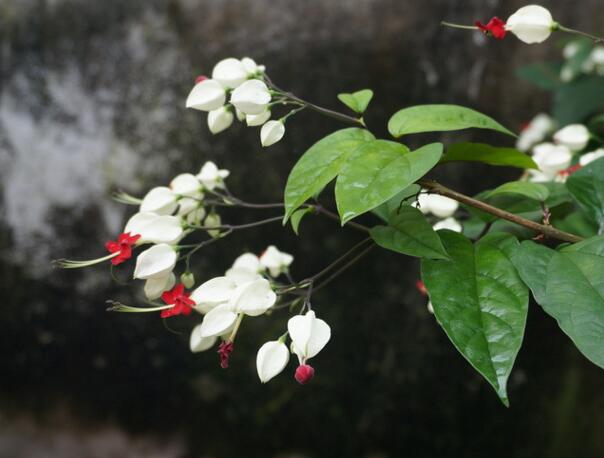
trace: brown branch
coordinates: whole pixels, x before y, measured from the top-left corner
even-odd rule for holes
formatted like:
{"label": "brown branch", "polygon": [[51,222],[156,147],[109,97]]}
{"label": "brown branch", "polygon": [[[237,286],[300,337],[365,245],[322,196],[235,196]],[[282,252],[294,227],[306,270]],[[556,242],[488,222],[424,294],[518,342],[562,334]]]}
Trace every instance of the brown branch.
{"label": "brown branch", "polygon": [[418,180],[418,184],[428,191],[433,193],[442,195],[482,211],[512,222],[554,239],[573,243],[582,241],[584,239],[576,235],[559,230],[550,225],[541,224],[519,216],[460,193],[450,189],[435,181],[426,179]]}

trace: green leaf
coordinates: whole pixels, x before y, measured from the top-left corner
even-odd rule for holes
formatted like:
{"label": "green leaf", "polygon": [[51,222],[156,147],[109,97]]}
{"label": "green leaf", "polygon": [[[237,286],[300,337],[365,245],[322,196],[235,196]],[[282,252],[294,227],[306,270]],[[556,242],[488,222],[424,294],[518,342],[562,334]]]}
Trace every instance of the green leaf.
{"label": "green leaf", "polygon": [[365,89],[352,93],[342,93],[337,96],[339,100],[356,113],[363,114],[373,97],[373,91],[369,89]]}
{"label": "green leaf", "polygon": [[377,140],[363,144],[351,155],[341,169],[336,182],[335,193],[338,210],[343,225],[357,216],[371,210],[385,202],[426,174],[431,169],[436,165],[442,154],[443,145],[439,143],[426,145],[415,151],[409,152],[408,148],[400,143],[383,140]]}
{"label": "green leaf", "polygon": [[604,157],[592,162],[570,175],[566,182],[566,186],[572,196],[585,211],[592,220],[599,225],[604,221]]}
{"label": "green leaf", "polygon": [[561,65],[557,64],[541,63],[537,63],[524,66],[517,69],[516,73],[519,77],[531,82],[540,88],[546,90],[553,90],[561,86],[560,76]]}
{"label": "green leaf", "polygon": [[546,186],[536,183],[516,181],[517,182],[512,182],[506,183],[489,192],[486,196],[487,199],[499,194],[517,194],[544,203],[549,196],[549,191]]}
{"label": "green leaf", "polygon": [[600,76],[588,76],[577,80],[562,86],[555,92],[553,113],[554,117],[562,126],[573,123],[581,122],[590,115],[604,107],[604,77]]}
{"label": "green leaf", "polygon": [[388,222],[393,212],[405,205],[405,201],[412,197],[416,196],[421,191],[421,187],[416,184],[412,184],[384,203],[372,210],[372,212],[382,219],[383,221]]}
{"label": "green leaf", "polygon": [[304,216],[312,211],[312,209],[307,207],[306,208],[302,208],[297,210],[291,215],[290,222],[293,230],[296,235],[299,235],[299,226],[301,221]]}
{"label": "green leaf", "polygon": [[357,128],[348,128],[333,133],[320,140],[305,152],[293,168],[289,175],[284,194],[285,208],[284,225],[295,210],[310,198],[320,193],[326,185],[336,177],[348,157],[358,146],[375,138],[371,133],[366,130]]}
{"label": "green leaf", "polygon": [[604,280],[604,236],[597,236],[583,242],[567,246],[557,252],[528,241],[522,243],[512,258],[522,278],[530,287],[536,300],[546,313],[556,319],[560,327],[571,339],[577,347],[587,358],[600,367],[604,368]]}
{"label": "green leaf", "polygon": [[509,166],[524,169],[538,169],[537,165],[530,156],[514,148],[502,147],[494,147],[487,144],[477,143],[457,143],[449,146],[441,161],[443,163],[458,161],[467,161],[480,162],[496,166]]}
{"label": "green leaf", "polygon": [[474,245],[462,235],[451,231],[439,231],[440,236],[451,260],[447,261],[422,259],[422,278],[428,290],[437,320],[455,346],[477,371],[491,384],[504,404],[509,405],[506,384],[523,339],[528,308],[528,290],[518,275],[510,259],[511,253],[518,244],[515,238],[506,234],[488,234]]}
{"label": "green leaf", "polygon": [[424,258],[439,259],[450,259],[438,235],[433,229],[431,225],[421,211],[411,206],[404,206],[398,211],[394,211],[389,219],[389,226],[376,226],[371,229],[370,234],[374,241],[382,247],[402,254]]}
{"label": "green leaf", "polygon": [[493,130],[516,137],[516,135],[493,119],[472,109],[455,105],[419,105],[400,110],[391,117],[388,124],[388,129],[391,135],[397,138],[404,135],[415,133],[460,130],[470,128],[477,128]]}

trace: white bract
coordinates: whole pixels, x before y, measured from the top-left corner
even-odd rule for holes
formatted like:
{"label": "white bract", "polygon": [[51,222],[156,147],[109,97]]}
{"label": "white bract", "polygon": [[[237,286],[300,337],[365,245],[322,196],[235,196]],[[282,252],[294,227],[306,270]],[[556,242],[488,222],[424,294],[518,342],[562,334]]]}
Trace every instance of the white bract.
{"label": "white bract", "polygon": [[579,163],[582,167],[602,157],[604,157],[604,148],[600,148],[600,149],[587,153],[583,155],[579,158]]}
{"label": "white bract", "polygon": [[249,114],[251,115],[245,115],[245,119],[248,126],[252,127],[253,126],[260,126],[266,123],[270,118],[271,114],[270,110],[266,109],[266,110],[260,113],[255,115]]}
{"label": "white bract", "polygon": [[205,351],[213,347],[217,340],[217,336],[207,337],[201,336],[201,323],[192,330],[190,337],[190,350],[195,353]]}
{"label": "white bract", "polygon": [[453,215],[459,206],[458,202],[447,197],[436,194],[431,194],[421,193],[418,197],[418,201],[412,205],[418,208],[425,214],[433,214],[440,218],[446,218]]}
{"label": "white bract", "polygon": [[224,179],[228,177],[230,173],[229,170],[223,169],[219,169],[214,162],[207,161],[202,167],[196,177],[202,184],[204,188],[209,190],[213,190],[218,187],[218,188],[223,187],[224,183]]}
{"label": "white bract", "polygon": [[164,276],[152,278],[147,279],[144,286],[144,292],[146,297],[150,300],[154,300],[160,297],[163,292],[170,290],[175,286],[176,280],[175,275],[171,272]]}
{"label": "white bract", "polygon": [[183,235],[183,231],[179,217],[164,215],[158,215],[154,213],[146,212],[140,212],[132,216],[126,224],[124,231],[133,235],[137,234],[142,236],[135,244],[140,245],[146,243],[161,243],[172,244],[178,242]]}
{"label": "white bract", "polygon": [[528,44],[541,43],[547,39],[556,26],[551,14],[547,9],[538,5],[529,5],[519,9],[508,19],[505,26],[506,30],[514,34],[522,41]]}
{"label": "white bract", "polygon": [[221,277],[216,277],[207,281],[201,285],[192,292],[190,297],[196,304],[194,308],[200,313],[205,314],[217,306],[227,303],[233,295],[237,287],[237,283],[230,278],[225,276]]}
{"label": "white bract", "polygon": [[553,137],[555,142],[560,145],[566,146],[568,148],[572,151],[579,151],[585,148],[589,141],[590,137],[589,131],[583,124],[571,124],[561,129],[555,133]]}
{"label": "white bract", "polygon": [[259,258],[260,265],[269,271],[271,276],[276,277],[287,271],[289,266],[293,261],[293,255],[279,251],[274,245],[270,245]]}
{"label": "white bract", "polygon": [[316,318],[314,311],[310,310],[304,315],[300,315],[290,318],[288,322],[288,330],[292,343],[292,352],[298,356],[300,365],[305,364],[307,360],[317,355],[324,347],[330,339],[331,335],[331,330],[328,324],[323,320]]}
{"label": "white bract", "polygon": [[236,88],[248,79],[248,72],[242,62],[235,58],[228,58],[223,60],[222,60],[215,65],[212,72],[212,79],[217,81],[227,88]]}
{"label": "white bract", "polygon": [[262,146],[267,147],[272,145],[276,143],[281,140],[284,135],[285,131],[285,127],[282,121],[270,120],[263,125],[261,129],[260,135],[261,141]]}
{"label": "white bract", "polygon": [[556,180],[562,180],[559,173],[569,167],[572,160],[572,153],[566,146],[560,145],[555,145],[551,143],[544,143],[536,146],[533,150],[533,159],[538,166],[540,170],[529,170],[531,177],[531,181],[536,182],[544,182]]}
{"label": "white bract", "polygon": [[543,141],[546,137],[554,128],[554,122],[547,114],[541,113],[533,118],[527,126],[526,128],[521,131],[516,144],[517,149],[525,152],[530,150],[531,147],[536,144]]}
{"label": "white bract", "polygon": [[230,102],[233,105],[247,115],[257,115],[265,111],[271,99],[271,95],[267,86],[263,81],[257,79],[253,79],[247,81],[239,86],[232,92]]}
{"label": "white bract", "polygon": [[186,101],[186,107],[204,111],[211,111],[217,109],[225,104],[226,100],[226,93],[223,85],[217,81],[210,79],[206,79],[196,84],[190,93]]}
{"label": "white bract", "polygon": [[462,232],[462,227],[458,220],[453,217],[448,217],[434,224],[433,227],[434,230],[446,229],[451,230],[457,232]]}
{"label": "white bract", "polygon": [[196,198],[200,198],[203,196],[201,183],[199,181],[195,176],[190,173],[184,173],[178,175],[172,179],[169,186],[172,191],[176,194],[180,196],[184,196]]}
{"label": "white bract", "polygon": [[239,285],[262,278],[260,274],[264,269],[260,262],[259,257],[252,253],[245,253],[237,258],[230,269],[226,273],[225,275]]}
{"label": "white bract", "polygon": [[209,130],[212,134],[216,134],[221,132],[225,130],[233,124],[234,118],[232,111],[227,108],[223,106],[215,110],[210,111],[208,114],[207,122]]}
{"label": "white bract", "polygon": [[289,360],[289,351],[286,345],[279,340],[277,341],[271,341],[267,342],[261,346],[257,354],[256,363],[258,375],[262,383],[265,383],[283,371]]}
{"label": "white bract", "polygon": [[177,254],[173,247],[167,244],[163,243],[149,248],[138,255],[134,272],[134,278],[141,279],[154,279],[166,277],[171,273],[176,264],[177,258]]}
{"label": "white bract", "polygon": [[172,214],[178,205],[177,202],[177,197],[170,188],[161,186],[153,188],[144,196],[139,209],[140,212],[150,212],[159,215],[168,215]]}
{"label": "white bract", "polygon": [[252,59],[248,57],[245,57],[241,59],[241,63],[247,72],[248,76],[252,76],[258,73],[262,73],[266,70],[264,65],[259,65]]}

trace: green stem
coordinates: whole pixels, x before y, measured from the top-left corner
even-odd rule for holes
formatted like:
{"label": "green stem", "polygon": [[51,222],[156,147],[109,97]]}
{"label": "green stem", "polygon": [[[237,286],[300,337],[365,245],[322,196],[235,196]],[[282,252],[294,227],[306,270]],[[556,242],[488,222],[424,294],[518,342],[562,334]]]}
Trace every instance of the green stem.
{"label": "green stem", "polygon": [[441,25],[444,26],[448,27],[453,28],[468,30],[478,30],[480,29],[476,26],[463,25],[451,23],[445,21],[441,21]]}
{"label": "green stem", "polygon": [[600,37],[584,32],[574,29],[568,28],[559,24],[555,24],[554,30],[557,30],[568,33],[581,36],[588,38],[592,40],[596,43],[599,43],[604,42],[604,38]]}

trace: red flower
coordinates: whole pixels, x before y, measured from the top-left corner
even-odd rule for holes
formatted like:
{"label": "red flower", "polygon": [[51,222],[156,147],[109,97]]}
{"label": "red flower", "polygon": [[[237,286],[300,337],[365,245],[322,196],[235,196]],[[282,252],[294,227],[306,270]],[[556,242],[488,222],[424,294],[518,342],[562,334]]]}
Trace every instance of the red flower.
{"label": "red flower", "polygon": [[220,358],[220,364],[221,368],[225,369],[229,367],[229,360],[230,356],[234,349],[234,345],[232,341],[223,341],[220,345],[218,351]]}
{"label": "red flower", "polygon": [[107,250],[111,253],[119,252],[120,254],[110,260],[113,265],[118,265],[124,262],[132,256],[132,246],[139,240],[141,236],[137,234],[131,236],[129,231],[128,233],[123,233],[119,235],[117,241],[110,241],[106,242],[105,246]]}
{"label": "red flower", "polygon": [[297,382],[303,385],[309,382],[314,377],[315,369],[311,366],[306,364],[302,364],[296,369],[295,374],[295,378]]}
{"label": "red flower", "polygon": [[475,24],[481,31],[488,35],[488,34],[492,35],[495,39],[503,39],[506,35],[505,22],[497,17],[493,17],[486,25],[482,24],[480,21],[476,21]]}
{"label": "red flower", "polygon": [[182,283],[178,283],[172,290],[164,292],[161,297],[164,302],[169,305],[173,305],[173,307],[161,311],[161,317],[166,318],[179,315],[189,315],[192,311],[192,306],[196,305],[193,300],[189,298],[190,294],[184,292],[185,287]]}

